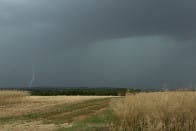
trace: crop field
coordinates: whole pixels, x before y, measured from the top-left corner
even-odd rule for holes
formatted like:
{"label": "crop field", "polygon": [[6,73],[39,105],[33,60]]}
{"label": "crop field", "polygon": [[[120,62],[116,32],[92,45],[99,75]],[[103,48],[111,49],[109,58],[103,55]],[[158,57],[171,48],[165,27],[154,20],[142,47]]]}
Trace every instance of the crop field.
{"label": "crop field", "polygon": [[0,91],[0,97],[2,98],[0,102],[0,131],[195,131],[196,127],[196,92],[192,91],[152,92],[144,93],[129,93],[125,96],[33,96],[29,93],[25,91]]}

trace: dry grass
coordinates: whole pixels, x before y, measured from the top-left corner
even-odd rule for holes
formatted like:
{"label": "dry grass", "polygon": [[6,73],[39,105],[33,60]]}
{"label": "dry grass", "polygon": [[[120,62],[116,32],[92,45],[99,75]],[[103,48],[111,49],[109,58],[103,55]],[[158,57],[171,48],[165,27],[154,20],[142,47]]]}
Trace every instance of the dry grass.
{"label": "dry grass", "polygon": [[183,91],[179,92],[167,92],[145,93],[141,93],[134,95],[128,95],[123,99],[117,102],[115,101],[112,105],[112,107],[117,118],[117,123],[113,126],[113,130],[122,131],[195,131],[196,129],[196,92],[187,91],[181,92]]}
{"label": "dry grass", "polygon": [[[20,92],[4,91],[0,91],[0,118],[3,117],[18,116],[23,114],[27,114],[31,112],[41,112],[52,108],[59,105],[68,104],[72,104],[81,102],[89,100],[98,99],[111,98],[111,96],[29,96],[27,92]],[[23,97],[21,96],[28,96],[28,97]],[[4,92],[6,93],[3,93]],[[18,97],[15,97],[16,96]],[[22,97],[19,97],[20,96]],[[6,99],[8,100],[5,100]],[[11,103],[13,104],[10,104]]]}
{"label": "dry grass", "polygon": [[56,130],[59,128],[66,128],[72,126],[72,122],[79,121],[87,118],[102,110],[103,110],[106,106],[107,108],[111,98],[114,98],[111,96],[28,96],[25,100],[25,101],[13,104],[5,104],[4,106],[0,106],[0,131],[12,130],[15,131],[26,131],[30,130],[35,131],[49,131]]}
{"label": "dry grass", "polygon": [[27,122],[21,122],[13,123],[9,123],[2,125],[0,125],[1,129],[0,127],[0,131],[55,131],[57,130],[59,126],[64,127],[66,128],[70,126],[70,125],[67,124],[67,123],[59,125],[51,124],[45,124],[40,121],[34,121],[30,122],[31,121]]}
{"label": "dry grass", "polygon": [[8,105],[13,104],[19,103],[25,100],[26,97],[30,95],[28,92],[24,91],[17,91],[11,90],[13,91],[9,90],[1,90],[0,93],[0,106]]}
{"label": "dry grass", "polygon": [[112,98],[115,96],[30,96],[31,100],[35,102],[35,101],[39,102],[50,103],[64,103],[71,104],[84,101],[88,100],[97,99]]}

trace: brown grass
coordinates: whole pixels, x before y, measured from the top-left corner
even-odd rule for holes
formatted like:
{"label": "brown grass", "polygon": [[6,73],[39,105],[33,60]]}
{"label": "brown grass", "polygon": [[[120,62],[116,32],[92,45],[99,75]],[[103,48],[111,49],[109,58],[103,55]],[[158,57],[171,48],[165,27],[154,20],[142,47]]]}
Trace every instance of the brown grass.
{"label": "brown grass", "polygon": [[1,90],[0,93],[0,106],[2,106],[6,105],[19,103],[25,100],[26,97],[30,95],[27,91],[17,91],[11,90],[13,91],[9,90]]}
{"label": "brown grass", "polygon": [[0,106],[0,131],[12,130],[15,131],[26,131],[30,130],[35,131],[50,131],[56,130],[59,128],[66,128],[72,126],[72,122],[74,122],[82,120],[94,115],[96,113],[102,110],[106,107],[108,107],[110,100],[114,96],[28,96],[25,100],[25,101],[13,104],[5,104],[4,106]]}
{"label": "brown grass", "polygon": [[121,100],[113,102],[112,107],[117,118],[116,121],[118,123],[114,123],[113,130],[122,131],[195,131],[196,129],[196,92],[187,91],[181,92],[183,91],[179,92],[167,92],[145,93],[141,93],[134,95],[128,95],[124,98]]}
{"label": "brown grass", "polygon": [[[42,112],[46,110],[48,110],[59,105],[68,104],[72,104],[90,100],[97,99],[111,98],[111,96],[28,96],[28,93],[27,92],[23,92],[15,91],[16,92],[8,91],[0,91],[0,101],[2,101],[0,105],[0,120],[2,116],[3,117],[18,116],[23,114],[27,114],[31,112]],[[27,96],[28,97],[23,97],[21,96]],[[18,96],[17,97],[13,97],[16,96]],[[19,97],[20,96],[22,97],[20,98]]]}

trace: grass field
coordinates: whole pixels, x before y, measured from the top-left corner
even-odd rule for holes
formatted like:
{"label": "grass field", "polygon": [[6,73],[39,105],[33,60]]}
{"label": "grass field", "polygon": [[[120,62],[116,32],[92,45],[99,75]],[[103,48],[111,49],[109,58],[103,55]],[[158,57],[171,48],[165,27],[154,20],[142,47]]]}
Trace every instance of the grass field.
{"label": "grass field", "polygon": [[120,131],[195,131],[196,129],[196,92],[186,91],[177,91],[175,92],[163,92],[145,93],[141,93],[134,95],[132,94],[128,95],[123,99],[117,102],[117,101],[114,102],[112,107],[114,111],[114,114],[117,116],[116,121],[117,124],[114,124],[113,129],[113,130]]}
{"label": "grass field", "polygon": [[[196,128],[196,92],[183,91],[173,92],[163,92],[145,93],[129,94],[125,97],[103,96],[31,96],[26,92],[9,92],[5,91],[0,93],[2,99],[0,106],[0,131],[71,131],[194,131]],[[11,97],[13,99],[20,98],[16,101],[11,101]],[[14,94],[12,97],[11,93]]]}
{"label": "grass field", "polygon": [[0,93],[0,106],[11,104],[14,104],[19,103],[26,100],[24,99],[31,94],[27,93],[29,92],[23,91],[15,91],[1,90]]}
{"label": "grass field", "polygon": [[[1,91],[2,102],[0,106],[0,131],[5,131],[9,130],[16,131],[40,131],[67,130],[69,126],[71,130],[81,124],[80,122],[88,119],[97,115],[97,114],[105,112],[108,109],[110,100],[115,97],[107,96],[29,96],[27,92],[10,91]],[[11,102],[10,99],[18,99],[17,101]],[[6,99],[9,99],[8,103]],[[74,125],[77,123],[79,125]]]}

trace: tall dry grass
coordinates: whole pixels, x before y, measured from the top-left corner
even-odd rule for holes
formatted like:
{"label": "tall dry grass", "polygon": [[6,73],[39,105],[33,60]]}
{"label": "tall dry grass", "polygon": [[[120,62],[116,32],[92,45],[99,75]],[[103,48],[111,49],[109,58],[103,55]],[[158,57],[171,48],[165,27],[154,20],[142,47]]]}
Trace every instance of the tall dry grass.
{"label": "tall dry grass", "polygon": [[185,92],[180,91],[182,92],[167,92],[145,93],[141,93],[134,95],[128,95],[124,98],[121,100],[113,102],[112,106],[114,113],[117,117],[116,121],[113,125],[112,129],[118,131],[195,131],[196,129],[196,92]]}
{"label": "tall dry grass", "polygon": [[29,92],[25,91],[21,91],[7,90],[0,90],[0,106],[11,104],[15,104],[21,102],[25,100],[26,97],[30,95]]}

